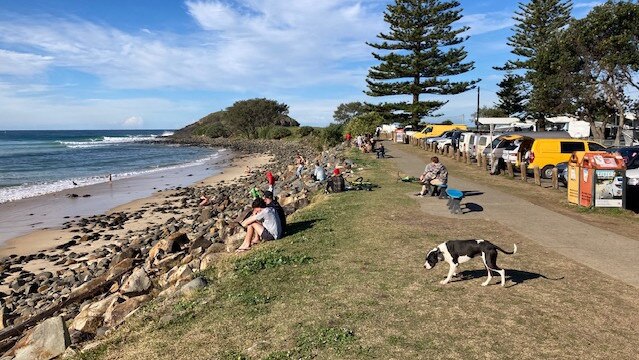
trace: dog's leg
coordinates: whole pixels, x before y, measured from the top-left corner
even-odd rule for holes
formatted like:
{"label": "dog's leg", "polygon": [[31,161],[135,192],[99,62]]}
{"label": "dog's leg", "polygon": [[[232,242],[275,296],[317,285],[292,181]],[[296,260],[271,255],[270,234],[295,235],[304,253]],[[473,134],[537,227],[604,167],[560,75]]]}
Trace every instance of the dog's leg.
{"label": "dog's leg", "polygon": [[487,286],[490,282],[492,279],[491,269],[489,267],[487,263],[486,256],[486,255],[483,251],[482,254],[482,259],[484,264],[487,271],[487,280],[486,280],[480,285],[485,286]]}
{"label": "dog's leg", "polygon": [[497,250],[493,250],[488,253],[486,261],[487,262],[487,266],[490,270],[488,271],[492,270],[498,273],[501,277],[501,287],[505,286],[505,270],[496,265],[497,254]]}
{"label": "dog's leg", "polygon": [[453,275],[456,271],[456,269],[457,265],[451,263],[450,266],[448,274],[446,279],[443,280],[439,283],[443,285],[448,283],[452,279]]}

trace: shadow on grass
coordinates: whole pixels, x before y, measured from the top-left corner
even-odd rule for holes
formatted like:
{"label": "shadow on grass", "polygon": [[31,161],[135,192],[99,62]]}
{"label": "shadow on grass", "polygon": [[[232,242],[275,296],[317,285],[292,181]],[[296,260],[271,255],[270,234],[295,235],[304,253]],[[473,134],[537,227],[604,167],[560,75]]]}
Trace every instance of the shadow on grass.
{"label": "shadow on grass", "polygon": [[[520,270],[512,269],[506,269],[506,287],[512,287],[530,280],[541,278],[547,280],[556,281],[564,279],[564,277],[554,278],[549,278],[542,274]],[[457,274],[456,281],[466,281],[480,278],[484,278],[487,276],[487,272],[484,268],[480,270],[466,270]],[[497,284],[500,284],[500,279],[499,275],[493,272],[493,281],[497,280]]]}
{"label": "shadow on grass", "polygon": [[312,219],[314,220],[309,220],[293,222],[294,223],[288,223],[286,227],[286,236],[290,236],[295,234],[312,228],[319,221],[325,220],[323,219]]}

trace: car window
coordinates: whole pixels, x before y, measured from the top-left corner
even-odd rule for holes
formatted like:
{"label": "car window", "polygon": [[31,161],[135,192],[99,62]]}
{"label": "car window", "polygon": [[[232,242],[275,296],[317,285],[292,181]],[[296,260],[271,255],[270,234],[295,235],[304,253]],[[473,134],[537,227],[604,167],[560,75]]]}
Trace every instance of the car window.
{"label": "car window", "polygon": [[479,145],[482,146],[486,145],[488,138],[486,137],[480,137],[479,141]]}
{"label": "car window", "polygon": [[585,144],[582,142],[561,142],[561,153],[571,153],[577,151],[584,151],[585,149]]}
{"label": "car window", "polygon": [[606,149],[605,147],[597,143],[593,142],[588,142],[589,150],[592,151],[602,151]]}

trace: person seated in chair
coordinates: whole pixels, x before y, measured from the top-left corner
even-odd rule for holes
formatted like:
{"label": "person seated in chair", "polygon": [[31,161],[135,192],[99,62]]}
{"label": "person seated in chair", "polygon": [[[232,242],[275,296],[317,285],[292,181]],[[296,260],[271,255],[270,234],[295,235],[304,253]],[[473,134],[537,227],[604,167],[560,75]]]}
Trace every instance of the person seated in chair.
{"label": "person seated in chair", "polygon": [[430,191],[431,186],[439,186],[447,183],[448,177],[448,172],[446,168],[439,160],[437,156],[433,156],[430,163],[426,166],[423,173],[420,177],[420,180],[422,184],[422,188],[418,196],[423,196]]}

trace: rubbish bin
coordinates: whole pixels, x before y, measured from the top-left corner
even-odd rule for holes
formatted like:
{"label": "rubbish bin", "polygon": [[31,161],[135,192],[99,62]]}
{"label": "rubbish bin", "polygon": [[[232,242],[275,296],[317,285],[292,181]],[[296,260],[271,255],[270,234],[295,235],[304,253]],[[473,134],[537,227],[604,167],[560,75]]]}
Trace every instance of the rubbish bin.
{"label": "rubbish bin", "polygon": [[625,165],[622,157],[618,155],[604,152],[575,152],[571,157],[568,167],[568,201],[575,204],[575,194],[578,194],[577,204],[581,206],[590,207],[625,207]]}
{"label": "rubbish bin", "polygon": [[579,205],[580,190],[579,192],[580,176],[579,177],[581,162],[585,153],[583,150],[578,152],[573,152],[573,153],[568,163],[566,178],[567,176],[567,199],[569,203],[575,204]]}

